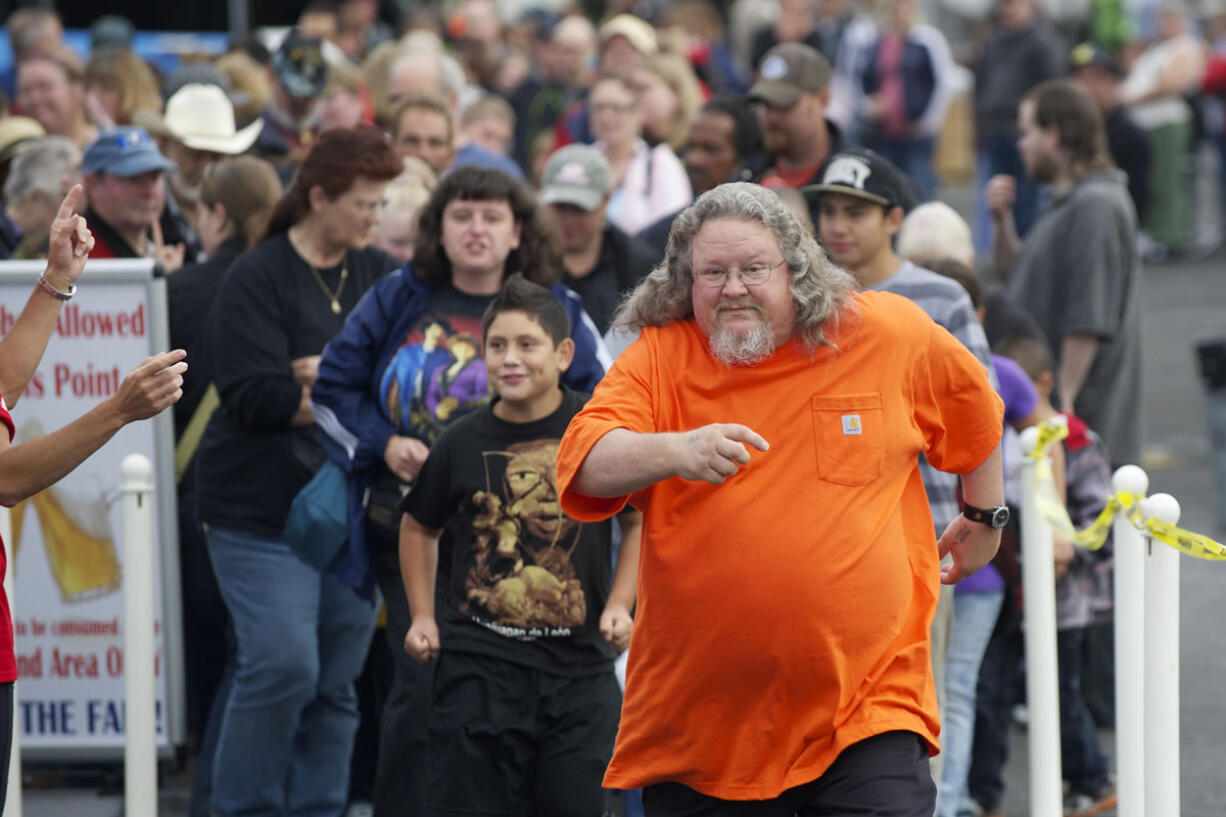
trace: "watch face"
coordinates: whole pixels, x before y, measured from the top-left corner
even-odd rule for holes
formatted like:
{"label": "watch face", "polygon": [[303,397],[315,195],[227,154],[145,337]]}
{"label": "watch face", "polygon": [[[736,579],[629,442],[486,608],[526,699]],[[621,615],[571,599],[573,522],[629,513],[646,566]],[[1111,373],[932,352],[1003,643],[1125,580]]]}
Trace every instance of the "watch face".
{"label": "watch face", "polygon": [[1007,506],[1001,506],[992,511],[991,522],[991,526],[996,529],[1002,528],[1008,523],[1010,516],[1009,510]]}

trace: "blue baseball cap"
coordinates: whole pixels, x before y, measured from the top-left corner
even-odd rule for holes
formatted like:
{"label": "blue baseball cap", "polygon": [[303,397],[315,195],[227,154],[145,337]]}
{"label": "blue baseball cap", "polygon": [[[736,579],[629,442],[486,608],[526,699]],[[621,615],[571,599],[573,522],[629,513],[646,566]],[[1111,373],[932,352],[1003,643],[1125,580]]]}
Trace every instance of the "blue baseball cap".
{"label": "blue baseball cap", "polygon": [[130,127],[104,131],[85,150],[82,167],[82,171],[87,174],[104,173],[121,177],[129,177],[155,170],[166,170],[176,167],[175,163],[161,154],[156,144],[144,129]]}

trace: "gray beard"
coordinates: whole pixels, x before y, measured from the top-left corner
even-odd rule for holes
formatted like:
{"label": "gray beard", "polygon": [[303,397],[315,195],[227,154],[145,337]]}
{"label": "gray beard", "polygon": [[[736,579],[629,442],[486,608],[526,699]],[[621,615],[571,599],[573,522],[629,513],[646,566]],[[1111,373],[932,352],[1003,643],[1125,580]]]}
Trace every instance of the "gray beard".
{"label": "gray beard", "polygon": [[759,322],[748,331],[743,333],[737,333],[718,326],[714,328],[709,338],[710,349],[716,359],[728,366],[752,366],[765,360],[773,353],[775,346],[771,332],[763,323]]}

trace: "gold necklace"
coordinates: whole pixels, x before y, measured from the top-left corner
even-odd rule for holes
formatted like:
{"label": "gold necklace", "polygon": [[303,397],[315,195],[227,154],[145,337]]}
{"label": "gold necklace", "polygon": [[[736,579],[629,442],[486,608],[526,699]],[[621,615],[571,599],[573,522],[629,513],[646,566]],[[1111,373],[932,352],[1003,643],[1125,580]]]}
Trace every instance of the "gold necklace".
{"label": "gold necklace", "polygon": [[331,291],[325,282],[320,271],[313,265],[308,262],[307,264],[321,290],[330,303],[331,311],[337,315],[341,314],[342,307],[339,299],[347,281],[347,263],[343,262],[338,285],[335,292]]}

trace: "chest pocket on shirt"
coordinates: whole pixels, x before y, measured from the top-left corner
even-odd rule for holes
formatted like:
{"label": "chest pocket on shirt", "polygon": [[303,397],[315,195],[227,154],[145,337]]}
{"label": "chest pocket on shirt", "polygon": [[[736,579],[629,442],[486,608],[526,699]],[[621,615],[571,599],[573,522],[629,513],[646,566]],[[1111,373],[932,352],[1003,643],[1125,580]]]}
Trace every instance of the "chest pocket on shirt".
{"label": "chest pocket on shirt", "polygon": [[882,398],[879,393],[813,396],[811,400],[818,475],[821,480],[849,486],[864,485],[878,478],[882,471],[884,455],[884,416]]}

